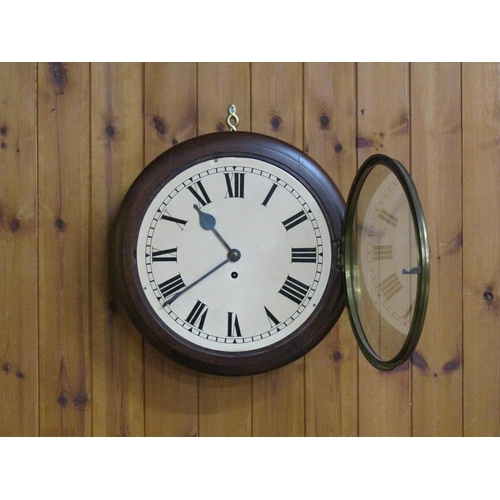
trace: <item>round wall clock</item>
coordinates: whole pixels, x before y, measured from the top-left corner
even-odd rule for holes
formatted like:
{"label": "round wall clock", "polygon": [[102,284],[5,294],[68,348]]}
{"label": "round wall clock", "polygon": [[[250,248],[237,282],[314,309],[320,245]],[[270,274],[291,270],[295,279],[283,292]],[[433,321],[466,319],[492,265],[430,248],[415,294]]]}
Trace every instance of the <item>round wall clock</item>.
{"label": "round wall clock", "polygon": [[361,349],[371,363],[381,369],[390,369],[407,359],[418,341],[427,304],[428,251],[422,212],[412,181],[400,163],[378,154],[367,161],[359,171],[347,208],[341,194],[321,167],[301,151],[282,141],[253,132],[207,134],[178,144],[158,157],[140,174],[128,192],[119,211],[114,236],[113,269],[119,295],[132,322],[153,346],[183,366],[218,375],[250,375],[278,368],[306,354],[328,334],[348,302],[351,321]]}

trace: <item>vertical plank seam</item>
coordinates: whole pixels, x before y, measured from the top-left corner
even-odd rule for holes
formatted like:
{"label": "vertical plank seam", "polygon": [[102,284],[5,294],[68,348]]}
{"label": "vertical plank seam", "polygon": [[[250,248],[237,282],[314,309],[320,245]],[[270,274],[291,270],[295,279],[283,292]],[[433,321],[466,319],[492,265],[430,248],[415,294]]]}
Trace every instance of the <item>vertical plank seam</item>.
{"label": "vertical plank seam", "polygon": [[252,76],[252,67],[253,67],[251,62],[249,62],[248,65],[248,76],[250,80],[249,88],[250,96],[250,100],[249,104],[250,110],[249,108],[250,118],[250,132],[252,132],[252,123],[253,125],[252,113],[253,109],[252,104],[252,81],[253,83]]}
{"label": "vertical plank seam", "polygon": [[462,414],[462,436],[465,436],[465,372],[466,368],[465,359],[465,345],[464,341],[465,319],[465,298],[464,275],[465,271],[464,266],[464,250],[466,241],[464,235],[464,173],[464,116],[463,93],[464,67],[462,61],[460,64],[460,104],[461,108],[460,112],[461,120],[461,136],[460,140],[461,146],[461,221],[462,243],[462,260],[461,265],[462,269],[462,322],[461,341],[462,363],[462,386],[461,390],[462,394],[462,402],[461,406]]}
{"label": "vertical plank seam", "polygon": [[[413,131],[412,122],[413,118],[412,107],[412,62],[407,62],[408,82],[407,86],[408,92],[408,113],[409,115],[407,119],[408,128],[409,164],[409,171],[412,172],[412,163],[413,158],[412,149],[412,135]],[[409,388],[409,398],[410,410],[409,414],[410,420],[409,424],[410,426],[410,436],[413,437],[414,433],[413,425],[414,423],[414,409],[413,405],[414,401],[413,396],[413,381],[414,375],[413,368],[413,364],[410,356],[408,360],[409,378],[408,384]]]}
{"label": "vertical plank seam", "polygon": [[[359,134],[359,80],[358,76],[359,66],[359,62],[354,62],[354,76],[355,98],[355,129],[354,146],[353,144],[354,152],[355,170],[357,173],[359,158],[358,159],[359,151],[357,145],[357,138]],[[360,413],[359,409],[360,401],[360,381],[359,358],[359,349],[356,341],[355,353],[356,371],[356,434],[359,438],[360,432]]]}
{"label": "vertical plank seam", "polygon": [[93,331],[92,316],[93,302],[91,290],[92,290],[92,269],[93,265],[92,252],[92,229],[93,223],[92,182],[93,165],[92,158],[93,151],[92,146],[92,64],[90,61],[88,64],[88,119],[89,128],[88,132],[89,150],[89,178],[88,195],[89,199],[88,212],[88,227],[87,229],[88,243],[87,291],[88,290],[87,316],[89,332],[88,331],[89,352],[90,356],[89,365],[90,378],[89,379],[90,394],[88,399],[90,400],[90,435],[94,436],[94,409],[93,398],[94,394],[93,389],[94,374],[93,351]]}
{"label": "vertical plank seam", "polygon": [[[142,61],[142,168],[144,168],[146,159],[146,63]],[[146,372],[146,349],[144,337],[141,335],[142,380],[143,394],[143,435],[147,437],[147,395]]]}
{"label": "vertical plank seam", "polygon": [[[307,356],[303,354],[303,364],[302,368],[303,382],[303,420],[302,424],[303,428],[302,434],[305,438],[306,434],[307,405],[307,396],[306,389],[307,391],[306,380],[306,370]],[[305,62],[302,62],[302,147],[302,151],[304,151],[306,147],[306,142],[305,131],[306,121],[305,98]]]}
{"label": "vertical plank seam", "polygon": [[36,171],[35,176],[35,228],[36,250],[36,283],[37,311],[37,324],[36,328],[37,334],[37,403],[37,435],[40,436],[41,428],[40,416],[41,400],[41,393],[40,382],[41,378],[40,367],[40,355],[41,351],[40,338],[40,275],[40,255],[39,232],[39,174],[39,94],[38,96],[39,88],[38,82],[39,64],[37,61],[35,64],[34,86],[35,94],[35,167]]}

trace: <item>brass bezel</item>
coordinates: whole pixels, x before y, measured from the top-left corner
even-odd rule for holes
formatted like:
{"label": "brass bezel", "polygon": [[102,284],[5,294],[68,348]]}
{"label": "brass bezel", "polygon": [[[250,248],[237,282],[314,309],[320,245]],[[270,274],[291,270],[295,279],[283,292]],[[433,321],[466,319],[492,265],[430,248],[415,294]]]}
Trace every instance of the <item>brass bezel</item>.
{"label": "brass bezel", "polygon": [[[401,163],[384,155],[378,154],[370,157],[365,161],[358,171],[351,188],[346,206],[346,213],[344,221],[341,259],[346,291],[348,315],[358,344],[365,357],[377,369],[386,371],[391,370],[405,362],[413,352],[419,340],[424,325],[429,293],[430,265],[430,258],[426,226],[423,211],[415,185],[409,174]],[[352,260],[352,251],[354,243],[353,232],[357,203],[364,184],[368,176],[374,167],[379,165],[385,166],[394,173],[405,192],[412,216],[415,232],[419,263],[422,272],[418,275],[416,297],[414,314],[406,340],[398,354],[389,360],[383,360],[373,349],[367,339],[358,312],[355,299],[354,281],[355,275],[358,271]]]}

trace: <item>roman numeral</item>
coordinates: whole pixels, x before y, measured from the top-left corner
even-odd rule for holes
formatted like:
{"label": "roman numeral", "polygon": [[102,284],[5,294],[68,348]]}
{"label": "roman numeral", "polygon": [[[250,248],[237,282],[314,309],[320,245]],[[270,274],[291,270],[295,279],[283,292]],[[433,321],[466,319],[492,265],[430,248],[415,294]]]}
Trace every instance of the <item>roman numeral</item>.
{"label": "roman numeral", "polygon": [[265,312],[270,324],[271,328],[278,325],[280,322],[264,305]]}
{"label": "roman numeral", "polygon": [[267,205],[269,201],[273,195],[278,186],[277,184],[273,184],[273,185],[262,203],[262,205],[267,207]]}
{"label": "roman numeral", "polygon": [[397,276],[395,272],[381,282],[379,286],[381,291],[384,296],[386,300],[389,300],[404,288]]}
{"label": "roman numeral", "polygon": [[227,192],[226,197],[235,198],[244,198],[244,185],[245,173],[233,173],[235,174],[224,173],[227,187]]}
{"label": "roman numeral", "polygon": [[179,273],[178,275],[158,285],[160,291],[165,299],[172,294],[180,290],[185,287],[185,285]]}
{"label": "roman numeral", "polygon": [[308,218],[306,214],[302,211],[299,212],[288,219],[282,222],[286,230],[288,231],[299,224],[306,220]]}
{"label": "roman numeral", "polygon": [[386,211],[387,210],[382,209],[379,213],[378,217],[385,222],[390,225],[394,227],[396,227],[396,226],[398,222],[398,218]]}
{"label": "roman numeral", "polygon": [[208,311],[208,306],[201,302],[198,299],[195,305],[186,319],[186,322],[202,330],[205,322]]}
{"label": "roman numeral", "polygon": [[177,248],[171,248],[173,249],[168,249],[159,251],[155,251],[152,253],[153,259],[152,257],[153,262],[177,262]]}
{"label": "roman numeral", "polygon": [[227,335],[227,337],[240,337],[242,336],[241,331],[239,324],[238,318],[236,314],[232,312],[228,312]]}
{"label": "roman numeral", "polygon": [[315,246],[310,248],[292,248],[292,263],[316,263],[316,250]]}
{"label": "roman numeral", "polygon": [[392,253],[392,245],[374,245],[373,248],[373,259],[377,261],[386,260],[390,260],[393,258]]}
{"label": "roman numeral", "polygon": [[173,217],[172,217],[169,215],[163,215],[162,214],[161,219],[164,220],[178,224],[179,226],[183,226],[180,228],[183,229],[187,222],[188,221],[180,219]]}
{"label": "roman numeral", "polygon": [[298,280],[289,276],[288,276],[282,288],[278,292],[292,301],[298,304],[300,304],[305,297],[309,289],[309,287]]}
{"label": "roman numeral", "polygon": [[188,190],[192,193],[202,206],[204,206],[207,204],[211,203],[211,201],[201,181],[199,181],[188,187]]}

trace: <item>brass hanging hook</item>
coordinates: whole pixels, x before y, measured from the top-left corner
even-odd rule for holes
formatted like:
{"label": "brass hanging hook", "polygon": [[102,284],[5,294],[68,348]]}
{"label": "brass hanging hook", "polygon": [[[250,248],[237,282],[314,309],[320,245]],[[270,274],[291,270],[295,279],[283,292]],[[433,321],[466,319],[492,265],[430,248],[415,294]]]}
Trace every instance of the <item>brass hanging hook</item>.
{"label": "brass hanging hook", "polygon": [[226,121],[230,131],[236,131],[239,123],[239,119],[237,115],[236,114],[236,106],[233,104],[231,104],[228,109],[229,114]]}

